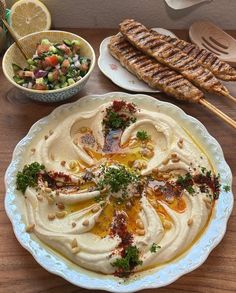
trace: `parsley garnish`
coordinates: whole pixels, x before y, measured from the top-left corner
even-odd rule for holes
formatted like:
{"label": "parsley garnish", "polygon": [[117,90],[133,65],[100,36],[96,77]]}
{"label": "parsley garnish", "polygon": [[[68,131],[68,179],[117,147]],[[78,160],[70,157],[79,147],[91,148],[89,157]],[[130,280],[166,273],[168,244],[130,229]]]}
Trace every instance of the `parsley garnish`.
{"label": "parsley garnish", "polygon": [[109,110],[106,118],[103,123],[105,124],[108,129],[116,130],[120,129],[124,129],[130,125],[130,124],[135,122],[136,120],[136,118],[134,117],[132,117],[121,115],[119,113]]}
{"label": "parsley garnish", "polygon": [[106,109],[106,114],[103,120],[103,124],[105,125],[105,132],[109,131],[110,130],[116,130],[120,129],[123,130],[127,127],[132,123],[136,122],[136,117],[134,117],[134,113],[136,112],[136,106],[130,103],[126,103],[125,101],[113,101],[112,105]]}
{"label": "parsley garnish", "polygon": [[188,173],[184,176],[186,177],[180,176],[178,176],[178,178],[176,182],[177,183],[182,186],[185,187],[186,183],[188,183],[189,180],[192,180],[192,177],[190,173]]}
{"label": "parsley garnish", "polygon": [[29,165],[25,165],[22,171],[20,171],[17,173],[16,182],[17,190],[20,190],[24,194],[28,186],[32,187],[36,186],[37,182],[37,177],[40,171],[45,169],[44,165],[40,165],[38,162],[34,162]]}
{"label": "parsley garnish", "polygon": [[146,133],[148,132],[145,131],[139,131],[136,133],[136,137],[142,141],[147,140],[151,137]]}
{"label": "parsley garnish", "polygon": [[156,250],[161,248],[161,246],[160,246],[155,243],[154,242],[150,248],[150,252],[155,253],[158,251]]}
{"label": "parsley garnish", "polygon": [[195,191],[193,187],[191,186],[187,186],[185,189],[191,194],[193,194]]}
{"label": "parsley garnish", "polygon": [[201,167],[201,172],[204,174],[206,170],[206,168],[205,167]]}
{"label": "parsley garnish", "polygon": [[112,263],[112,266],[116,267],[123,272],[129,272],[135,267],[142,264],[142,262],[139,258],[139,251],[137,247],[135,246],[129,246],[125,249],[124,256],[124,257],[117,259],[116,260],[116,261]]}
{"label": "parsley garnish", "polygon": [[118,113],[111,111],[109,111],[108,114],[107,120],[108,118],[107,124],[108,128],[112,129],[113,130],[119,129],[123,129],[128,126],[128,122],[124,120],[125,119],[121,117]]}
{"label": "parsley garnish", "polygon": [[182,188],[187,190],[190,194],[193,194],[195,191],[193,187],[191,186],[194,184],[192,176],[190,173],[188,173],[184,176],[186,177],[180,176],[178,176],[178,180],[177,178],[176,183],[182,187]]}
{"label": "parsley garnish", "polygon": [[230,190],[230,186],[228,185],[224,185],[223,188],[225,192],[229,192]]}
{"label": "parsley garnish", "polygon": [[130,183],[137,180],[138,176],[128,171],[124,166],[120,165],[116,167],[109,167],[106,169],[102,179],[98,182],[98,184],[100,188],[104,188],[105,186],[109,186],[111,192],[117,192],[122,189],[123,190],[125,190],[129,183]]}
{"label": "parsley garnish", "polygon": [[211,177],[211,170],[210,170],[206,172],[206,176],[209,177]]}

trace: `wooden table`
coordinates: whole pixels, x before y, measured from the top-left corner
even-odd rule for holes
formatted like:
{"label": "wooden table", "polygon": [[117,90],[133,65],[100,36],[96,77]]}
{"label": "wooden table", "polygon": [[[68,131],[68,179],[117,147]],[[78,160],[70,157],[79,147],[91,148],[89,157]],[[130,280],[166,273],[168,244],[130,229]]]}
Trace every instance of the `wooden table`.
{"label": "wooden table", "polygon": [[[0,293],[20,292],[24,293],[33,292],[88,292],[88,290],[79,288],[72,285],[63,279],[48,272],[44,269],[40,267],[29,253],[20,246],[13,233],[12,227],[4,209],[4,196],[5,192],[3,180],[5,171],[11,159],[12,152],[15,146],[21,138],[25,136],[33,123],[42,117],[46,116],[60,104],[44,104],[34,102],[26,98],[15,89],[5,78],[0,67],[0,130],[1,136],[0,155],[1,163],[0,168],[1,176],[0,227]],[[172,293],[179,292],[204,292],[211,293],[236,292],[236,207],[230,218],[226,234],[220,245],[211,253],[207,260],[201,267],[190,273],[182,277],[174,283],[164,288],[159,289],[158,293],[168,292]],[[171,99],[162,94],[153,95],[161,100],[172,102],[181,108],[188,114],[194,116],[206,126],[210,134],[216,138],[223,148],[226,160],[230,166],[234,176],[234,192],[236,192],[236,131],[209,112],[200,105],[193,105],[180,102]],[[89,94],[103,94],[112,91],[122,91],[100,72],[97,65],[86,87],[75,97],[68,102],[70,102]],[[99,44],[106,37],[115,33],[115,30],[107,29],[71,29],[71,31],[76,33],[87,39],[95,49],[98,58],[99,53]],[[234,119],[236,119],[236,105],[224,98],[218,97],[210,101]],[[175,31],[179,37],[187,38],[187,31]],[[144,292],[153,292],[158,291],[153,289]],[[236,38],[236,30],[231,34]]]}

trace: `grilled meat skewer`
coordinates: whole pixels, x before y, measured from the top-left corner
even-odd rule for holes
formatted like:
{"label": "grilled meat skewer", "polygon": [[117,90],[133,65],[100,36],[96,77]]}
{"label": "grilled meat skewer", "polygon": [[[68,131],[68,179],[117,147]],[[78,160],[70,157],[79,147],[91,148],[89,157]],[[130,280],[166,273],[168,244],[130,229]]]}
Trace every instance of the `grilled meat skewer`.
{"label": "grilled meat skewer", "polygon": [[172,96],[180,100],[183,100],[191,102],[197,102],[203,97],[203,93],[193,85],[179,73],[162,64],[158,63],[155,59],[148,56],[144,54],[140,51],[131,45],[122,35],[112,36],[108,47],[110,52],[114,57],[120,61],[122,65],[141,80],[148,84],[152,88],[160,90],[164,92],[168,95]]}
{"label": "grilled meat skewer", "polygon": [[161,63],[179,72],[186,78],[202,89],[210,93],[221,95],[234,99],[229,93],[228,91],[214,75],[210,71],[199,64],[191,57],[182,51],[171,44],[161,39],[157,36],[153,34],[142,24],[131,19],[123,21],[120,25],[120,29],[121,33],[125,36],[128,41],[144,53],[154,58]]}
{"label": "grilled meat skewer", "polygon": [[218,78],[225,81],[236,81],[236,69],[232,67],[227,63],[219,59],[214,53],[210,52],[205,49],[201,49],[196,45],[183,40],[164,35],[152,30],[149,31],[161,39],[169,43],[178,48],[189,56],[196,60],[196,62],[202,65],[206,68],[208,69]]}

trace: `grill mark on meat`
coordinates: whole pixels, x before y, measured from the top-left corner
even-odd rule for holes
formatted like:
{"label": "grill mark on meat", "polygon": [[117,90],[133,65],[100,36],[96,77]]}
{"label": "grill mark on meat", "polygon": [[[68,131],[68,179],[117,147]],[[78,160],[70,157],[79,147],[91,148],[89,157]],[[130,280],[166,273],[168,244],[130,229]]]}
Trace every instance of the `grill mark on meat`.
{"label": "grill mark on meat", "polygon": [[[223,84],[215,82],[217,81],[215,76],[206,68],[201,64],[197,63],[193,58],[174,46],[160,38],[159,38],[158,34],[153,34],[141,24],[133,20],[125,20],[120,24],[120,28],[121,32],[129,42],[133,44],[136,48],[140,50],[144,53],[154,58],[159,62],[181,73],[184,77],[188,79],[196,85],[208,92],[213,93],[219,95],[223,95],[228,96],[228,91]],[[156,44],[160,44],[160,48],[155,50],[151,50],[149,45],[145,45],[141,42],[136,34],[130,30],[133,26],[137,26],[137,23],[145,29],[148,36],[153,36],[153,40],[155,40]],[[165,53],[170,46],[174,52],[178,50],[178,53],[179,59],[184,59],[185,61],[181,63],[178,59],[180,66],[177,66],[175,60],[165,57]],[[205,83],[199,74],[203,74],[205,72],[212,75],[212,82]],[[195,70],[185,65],[191,61],[199,65],[203,70]],[[154,44],[154,42],[151,43]]]}
{"label": "grill mark on meat", "polygon": [[[184,51],[187,55],[195,59],[199,63],[209,70],[217,77],[222,80],[229,81],[236,81],[236,69],[232,67],[227,63],[219,59],[214,53],[210,52],[205,49],[200,49],[197,45],[189,43],[188,42],[183,40],[178,40],[180,41],[176,42],[176,39],[169,36],[168,37],[164,35],[160,34],[153,30],[151,30],[152,34],[159,35],[163,38],[162,39],[171,44],[176,46],[180,49]],[[212,58],[216,58],[213,64],[210,60],[205,60],[207,59],[203,57],[209,54]],[[192,50],[188,51],[186,49],[188,45],[192,46]]]}
{"label": "grill mark on meat", "polygon": [[[192,102],[196,102],[203,97],[203,93],[193,85],[186,79],[183,76],[164,65],[159,63],[154,59],[142,53],[139,55],[140,51],[133,47],[122,35],[118,35],[112,37],[108,46],[110,53],[117,59],[121,62],[121,64],[140,79],[147,83],[152,88],[161,90],[167,94],[181,100],[184,100]],[[124,44],[125,42],[130,49],[128,54],[121,49]],[[135,56],[135,53],[137,53],[137,58],[133,57],[132,59],[129,59],[130,55]],[[121,47],[119,44],[123,44]]]}
{"label": "grill mark on meat", "polygon": [[165,68],[158,67],[160,68],[156,68],[155,72],[151,75],[151,78],[157,78],[158,76],[158,79],[161,77],[164,72],[168,71],[169,73],[169,69]]}

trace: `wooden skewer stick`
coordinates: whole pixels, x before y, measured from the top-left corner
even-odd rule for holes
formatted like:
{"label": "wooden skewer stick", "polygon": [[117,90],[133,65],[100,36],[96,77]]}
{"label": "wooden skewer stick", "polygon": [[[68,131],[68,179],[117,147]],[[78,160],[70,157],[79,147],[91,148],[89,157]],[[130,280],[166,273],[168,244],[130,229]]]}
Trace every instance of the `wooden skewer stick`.
{"label": "wooden skewer stick", "polygon": [[25,50],[22,46],[20,42],[18,40],[15,34],[11,28],[8,24],[6,20],[3,18],[2,17],[2,21],[6,27],[8,31],[11,35],[17,46],[18,47],[25,58],[26,60],[29,59]]}
{"label": "wooden skewer stick", "polygon": [[204,99],[200,99],[199,102],[201,104],[204,106],[219,117],[220,118],[222,119],[231,126],[236,129],[236,121],[231,118],[224,113],[206,100]]}
{"label": "wooden skewer stick", "polygon": [[236,103],[236,98],[229,94],[226,94],[228,95],[224,95],[227,97],[232,100],[232,101]]}
{"label": "wooden skewer stick", "polygon": [[226,97],[230,99],[234,102],[236,103],[236,98],[231,95],[230,94],[227,90],[222,90],[218,92],[222,94],[222,96]]}

